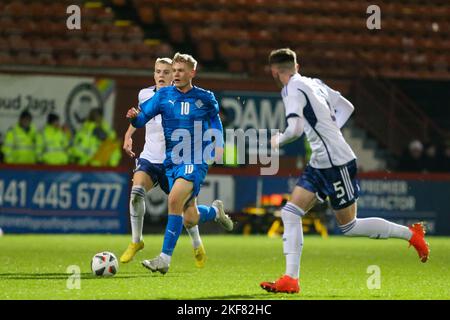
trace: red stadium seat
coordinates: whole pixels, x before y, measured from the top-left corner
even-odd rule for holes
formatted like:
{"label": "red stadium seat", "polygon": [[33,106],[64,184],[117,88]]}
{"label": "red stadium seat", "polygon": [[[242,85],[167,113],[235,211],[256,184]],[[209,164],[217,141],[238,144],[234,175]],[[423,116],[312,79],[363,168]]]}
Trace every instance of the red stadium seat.
{"label": "red stadium seat", "polygon": [[142,6],[137,9],[138,11],[139,16],[141,20],[144,24],[151,24],[155,23],[156,20],[154,8],[153,8],[149,6]]}
{"label": "red stadium seat", "polygon": [[199,60],[209,62],[214,60],[215,59],[215,55],[214,46],[212,42],[203,42],[203,41],[198,44],[197,49]]}
{"label": "red stadium seat", "polygon": [[228,62],[228,71],[232,73],[243,73],[245,70],[245,66],[243,62],[239,60],[233,60]]}
{"label": "red stadium seat", "polygon": [[[300,58],[306,59],[308,66],[307,71],[325,73],[337,76],[346,76],[352,73],[352,61],[362,55],[372,69],[386,75],[428,77],[433,74],[441,76],[446,72],[450,78],[446,56],[450,56],[450,4],[444,0],[436,0],[432,3],[421,0],[382,1],[382,30],[367,30],[366,25],[368,2],[355,0],[334,0],[323,2],[304,0],[289,1],[279,0],[182,0],[175,2],[171,0],[113,0],[109,3],[121,8],[127,3],[134,6],[139,17],[135,24],[125,25],[114,23],[114,12],[102,2],[73,2],[82,6],[82,30],[67,30],[64,26],[67,17],[66,8],[74,1],[26,0],[10,0],[0,2],[0,38],[19,39],[18,46],[0,52],[1,61],[13,61],[30,64],[33,56],[37,62],[33,63],[96,66],[139,68],[145,66],[151,68],[155,57],[160,55],[169,56],[174,53],[171,45],[191,49],[203,62],[226,62],[228,71],[245,72],[261,75],[265,69],[257,66],[266,65],[267,55],[274,48],[287,46],[298,49]],[[146,31],[157,39],[162,35],[169,35],[167,41],[150,47],[144,44],[144,31],[139,24],[149,27]],[[113,53],[111,58],[106,49],[107,45]]]}

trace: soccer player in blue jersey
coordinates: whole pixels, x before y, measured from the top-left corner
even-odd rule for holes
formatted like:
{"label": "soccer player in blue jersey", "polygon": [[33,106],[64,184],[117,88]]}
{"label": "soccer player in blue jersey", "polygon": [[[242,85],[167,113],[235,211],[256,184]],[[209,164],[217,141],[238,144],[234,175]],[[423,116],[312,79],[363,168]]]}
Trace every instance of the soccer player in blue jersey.
{"label": "soccer player in blue jersey", "polygon": [[[206,176],[211,155],[207,155],[213,141],[203,138],[208,129],[215,129],[217,134],[210,132],[215,138],[215,160],[219,159],[223,152],[222,125],[218,113],[220,109],[213,93],[192,85],[192,80],[196,73],[197,61],[190,55],[177,53],[174,57],[172,66],[174,86],[165,87],[158,90],[152,98],[140,105],[140,110],[133,108],[127,111],[127,116],[134,127],[139,128],[144,126],[148,121],[156,116],[161,114],[166,147],[166,158],[164,162],[170,190],[168,201],[169,212],[164,239],[162,251],[155,259],[145,260],[141,263],[153,272],[157,271],[165,274],[169,268],[172,255],[183,226],[183,219],[186,226],[191,227],[197,225],[200,218],[196,204],[201,185]],[[228,226],[227,230],[231,231],[233,227],[232,221],[228,217]]]}
{"label": "soccer player in blue jersey", "polygon": [[[132,241],[120,258],[120,262],[127,263],[133,259],[137,252],[144,248],[143,229],[145,210],[145,194],[158,184],[167,195],[169,192],[168,182],[163,164],[166,155],[165,148],[165,141],[163,131],[161,115],[159,115],[147,122],[145,126],[145,142],[143,150],[136,160],[136,166],[133,176],[133,184],[130,197],[130,214],[132,237]],[[168,58],[158,58],[155,63],[154,72],[154,76],[155,86],[150,87],[140,90],[138,97],[139,105],[152,98],[160,88],[171,85],[172,81],[172,59]],[[221,200],[214,200],[211,206],[202,205],[198,206],[201,221],[209,221],[215,216],[214,220],[227,230],[229,227],[229,219],[226,215],[223,209],[223,205]],[[186,229],[192,241],[196,266],[200,268],[204,267],[206,259],[206,252],[200,236],[198,225]],[[132,150],[133,145],[132,136],[137,129],[130,125],[125,135],[124,142],[124,150],[130,157],[134,158],[135,154]]]}

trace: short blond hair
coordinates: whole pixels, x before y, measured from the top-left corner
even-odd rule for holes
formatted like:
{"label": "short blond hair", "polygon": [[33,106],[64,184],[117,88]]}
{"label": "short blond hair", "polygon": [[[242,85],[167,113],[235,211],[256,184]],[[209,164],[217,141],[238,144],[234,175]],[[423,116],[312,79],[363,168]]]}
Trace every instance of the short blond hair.
{"label": "short blond hair", "polygon": [[193,70],[196,70],[197,66],[197,62],[191,55],[187,54],[182,54],[178,52],[177,51],[172,60],[174,64],[176,62],[181,63],[185,63],[189,65]]}
{"label": "short blond hair", "polygon": [[165,64],[172,65],[172,59],[171,59],[167,57],[163,57],[161,58],[157,58],[155,62],[155,64],[156,66],[156,63],[160,63]]}

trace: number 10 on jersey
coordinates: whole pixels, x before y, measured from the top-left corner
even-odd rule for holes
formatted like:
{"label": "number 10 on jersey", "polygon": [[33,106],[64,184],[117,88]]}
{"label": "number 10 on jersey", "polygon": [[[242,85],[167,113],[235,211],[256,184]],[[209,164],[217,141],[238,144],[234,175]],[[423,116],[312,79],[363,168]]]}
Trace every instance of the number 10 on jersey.
{"label": "number 10 on jersey", "polygon": [[181,115],[188,115],[190,110],[190,103],[188,102],[181,102]]}

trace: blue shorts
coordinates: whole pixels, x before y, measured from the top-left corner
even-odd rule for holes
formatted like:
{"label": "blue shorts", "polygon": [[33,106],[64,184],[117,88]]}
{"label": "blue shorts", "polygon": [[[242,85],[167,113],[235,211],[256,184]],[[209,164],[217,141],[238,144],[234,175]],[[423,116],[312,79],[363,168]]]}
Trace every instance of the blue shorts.
{"label": "blue shorts", "polygon": [[156,164],[142,158],[138,158],[136,161],[136,166],[132,173],[140,171],[144,172],[149,175],[153,182],[155,186],[159,185],[163,191],[168,195],[170,190],[169,185],[164,166],[163,164]]}
{"label": "blue shorts", "polygon": [[208,169],[208,164],[181,164],[179,165],[170,165],[166,167],[166,173],[169,183],[169,187],[171,191],[173,185],[178,178],[181,178],[193,182],[193,191],[191,196],[188,201],[198,196],[199,192],[207,173]]}
{"label": "blue shorts", "polygon": [[343,165],[325,169],[317,169],[307,165],[303,173],[299,179],[297,185],[316,194],[320,201],[324,201],[328,195],[332,208],[336,210],[342,209],[347,207],[354,203],[358,199],[360,190],[358,182],[356,179],[357,169],[356,160],[353,160]]}

